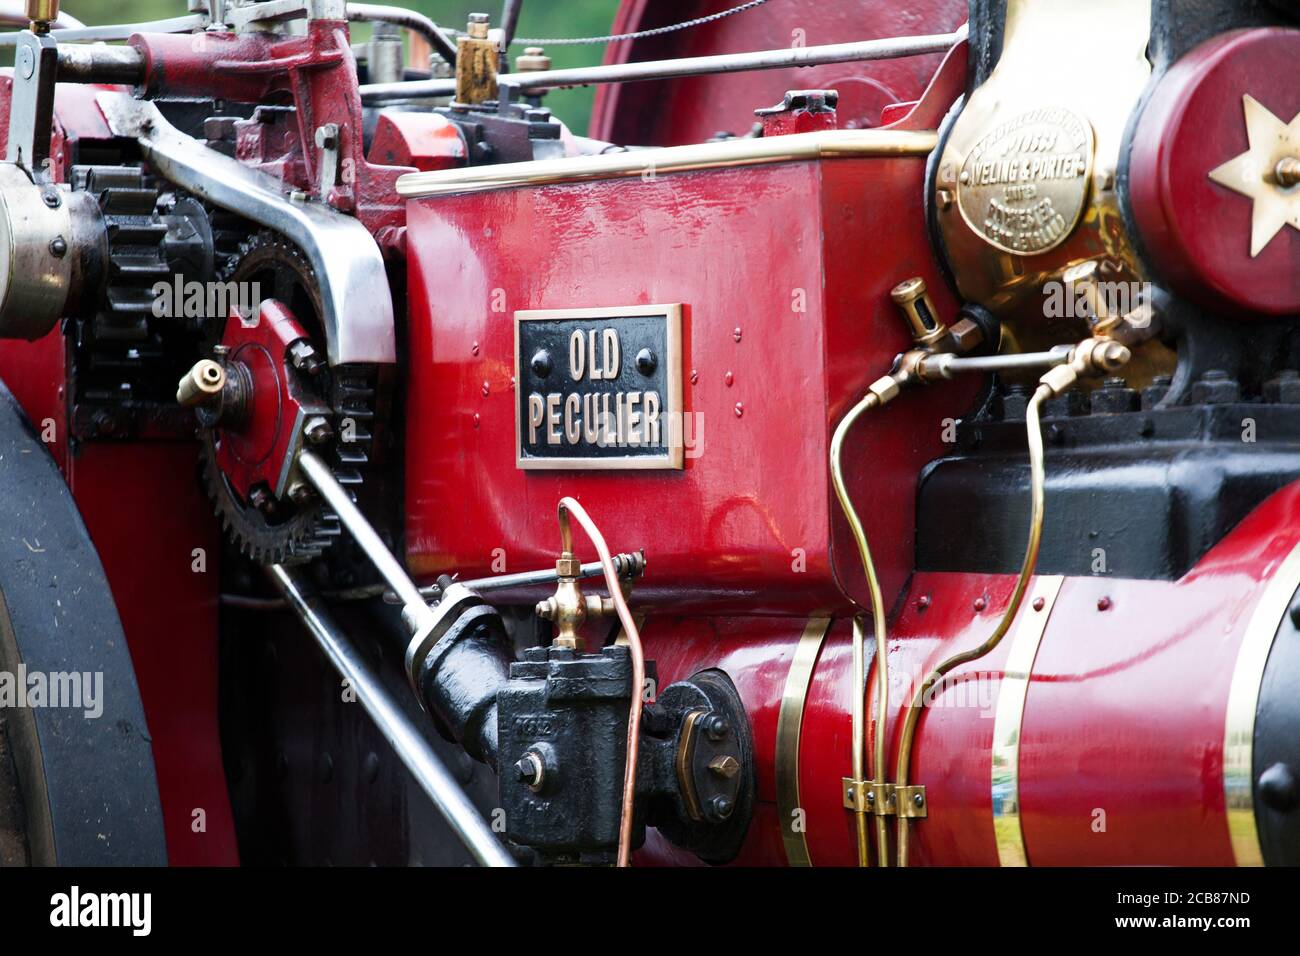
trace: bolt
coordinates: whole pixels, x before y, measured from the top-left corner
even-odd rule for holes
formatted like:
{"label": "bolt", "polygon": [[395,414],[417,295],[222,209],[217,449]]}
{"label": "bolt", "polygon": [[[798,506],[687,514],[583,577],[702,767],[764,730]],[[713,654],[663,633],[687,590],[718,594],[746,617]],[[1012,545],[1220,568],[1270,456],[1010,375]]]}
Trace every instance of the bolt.
{"label": "bolt", "polygon": [[529,751],[515,764],[518,780],[526,784],[532,791],[537,792],[541,788],[544,778],[544,766],[540,756],[536,752]]}
{"label": "bolt", "polygon": [[316,375],[323,369],[324,365],[314,347],[304,339],[300,339],[292,344],[289,351],[291,364],[297,369],[309,375]]}
{"label": "bolt", "polygon": [[717,757],[708,764],[708,769],[715,775],[728,779],[734,778],[740,769],[740,765],[736,758],[730,755],[725,755]]}
{"label": "bolt", "polygon": [[317,146],[322,149],[329,150],[335,150],[338,146],[338,128],[337,124],[326,124],[317,128],[315,132],[315,141]]}
{"label": "bolt", "polygon": [[532,358],[530,365],[533,372],[538,378],[544,379],[548,378],[552,371],[553,365],[551,357],[548,351],[544,349],[539,349]]}
{"label": "bolt", "polygon": [[68,246],[66,240],[61,236],[57,236],[49,242],[49,249],[51,254],[57,258],[61,258],[68,252]]}
{"label": "bolt", "polygon": [[701,719],[701,728],[711,741],[720,741],[730,732],[730,725],[726,717],[720,714],[710,714]]}
{"label": "bolt", "polygon": [[731,799],[724,795],[717,795],[710,800],[710,805],[715,815],[721,819],[727,819],[731,814],[734,807]]}
{"label": "bolt", "polygon": [[914,794],[913,799],[914,805],[918,808],[924,806],[924,795],[919,792]]}
{"label": "bolt", "polygon": [[52,186],[46,188],[42,195],[42,199],[49,208],[58,208],[61,202],[61,199],[58,190]]}
{"label": "bolt", "polygon": [[330,440],[334,434],[329,422],[324,418],[319,416],[314,416],[307,421],[304,427],[304,436],[311,445],[320,445]]}
{"label": "bolt", "polygon": [[656,371],[658,362],[657,357],[651,349],[647,348],[643,348],[637,353],[635,361],[638,371],[643,375],[649,377]]}
{"label": "bolt", "polygon": [[265,514],[271,514],[274,510],[274,498],[269,491],[264,485],[258,485],[251,490],[248,497],[249,503],[257,510]]}
{"label": "bolt", "polygon": [[917,599],[916,606],[918,611],[925,611],[931,605],[931,599],[929,595],[923,595]]}

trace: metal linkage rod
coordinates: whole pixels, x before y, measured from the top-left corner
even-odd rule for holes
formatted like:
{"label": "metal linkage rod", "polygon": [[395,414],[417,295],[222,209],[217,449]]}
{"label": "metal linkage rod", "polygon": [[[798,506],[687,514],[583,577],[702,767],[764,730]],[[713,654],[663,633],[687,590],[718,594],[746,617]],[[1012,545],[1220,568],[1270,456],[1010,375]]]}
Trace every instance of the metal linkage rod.
{"label": "metal linkage rod", "polygon": [[451,66],[455,67],[457,52],[456,47],[433,20],[416,11],[397,6],[363,3],[347,3],[346,8],[347,19],[368,22],[383,22],[393,24],[415,32],[424,37],[434,51]]}
{"label": "metal linkage rod", "polygon": [[356,692],[357,698],[414,778],[473,856],[482,866],[513,867],[515,862],[495,836],[448,769],[410,719],[369,669],[361,656],[336,625],[318,597],[310,592],[296,572],[281,565],[272,565],[269,570],[270,577],[337,671]]}
{"label": "metal linkage rod", "polygon": [[414,633],[434,624],[436,619],[417,587],[354,503],[346,489],[338,482],[330,468],[312,452],[304,451],[297,460],[303,473],[346,527],[356,542],[402,602],[405,621]]}
{"label": "metal linkage rod", "polygon": [[[511,84],[523,91],[530,91],[604,83],[658,80],[690,76],[887,59],[946,51],[966,37],[965,26],[952,33],[871,40],[839,44],[596,66],[498,76],[498,82]],[[455,93],[455,80],[438,79],[395,83],[362,85],[361,91],[363,103],[376,103],[391,99],[448,96]]]}
{"label": "metal linkage rod", "polygon": [[[557,571],[553,568],[497,575],[491,577],[456,581],[462,586],[478,593],[550,584],[554,584],[558,577]],[[643,572],[645,564],[644,553],[619,553],[612,557],[620,577],[637,577]],[[584,579],[600,576],[604,571],[600,560],[581,564],[577,578]],[[419,587],[420,593],[428,600],[438,600],[441,595],[441,588],[436,584]],[[395,595],[385,593],[384,597],[386,601]]]}

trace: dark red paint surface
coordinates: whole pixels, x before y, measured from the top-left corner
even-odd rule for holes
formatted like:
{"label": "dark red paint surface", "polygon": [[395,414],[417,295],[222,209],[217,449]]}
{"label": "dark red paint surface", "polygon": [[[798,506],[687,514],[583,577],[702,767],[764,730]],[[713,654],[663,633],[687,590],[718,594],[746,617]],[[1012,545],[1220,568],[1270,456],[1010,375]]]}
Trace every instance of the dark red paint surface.
{"label": "dark red paint surface", "polygon": [[[836,89],[840,92],[839,128],[860,128],[879,125],[883,108],[895,102],[917,100],[942,60],[939,54],[888,60],[597,86],[590,136],[620,144],[673,145],[703,141],[721,131],[744,135],[756,121],[752,110],[780,103],[787,89]],[[605,62],[614,63],[831,44],[889,37],[948,33],[967,20],[966,4],[960,0],[914,0],[905,4],[852,0],[837,0],[831,3],[770,3],[753,10],[684,31],[609,45]],[[735,0],[624,0],[612,30],[616,34],[681,22],[736,6]]]}
{"label": "dark red paint surface", "polygon": [[[15,395],[39,433],[53,434],[48,448],[64,474],[103,563],[131,654],[151,737],[170,863],[181,865],[234,865],[239,859],[222,762],[217,719],[217,673],[219,533],[197,475],[197,446],[194,442],[84,443],[74,451],[69,440],[64,338],[58,328],[36,342],[0,341],[0,377]],[[72,140],[109,138],[109,131],[94,103],[95,87],[65,84],[57,86],[55,128],[51,153],[57,178],[64,179]],[[10,85],[7,75],[0,87],[0,116],[8,113]],[[196,549],[202,549],[206,570],[196,571]],[[0,147],[6,130],[0,126]]]}
{"label": "dark red paint surface", "polygon": [[1129,181],[1131,207],[1147,255],[1176,290],[1204,304],[1242,315],[1286,315],[1300,312],[1300,230],[1286,224],[1255,257],[1250,256],[1253,203],[1249,197],[1210,180],[1208,173],[1249,149],[1242,97],[1248,93],[1287,125],[1300,113],[1300,86],[1295,81],[1295,64],[1300,56],[1300,29],[1264,28],[1229,32],[1204,43],[1178,61],[1159,82],[1133,134]]}

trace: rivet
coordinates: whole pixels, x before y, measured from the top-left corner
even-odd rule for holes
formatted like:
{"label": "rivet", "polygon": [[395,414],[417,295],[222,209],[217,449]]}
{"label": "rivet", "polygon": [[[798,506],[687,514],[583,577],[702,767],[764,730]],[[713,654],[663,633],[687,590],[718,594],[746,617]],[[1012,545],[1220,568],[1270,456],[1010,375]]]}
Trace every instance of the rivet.
{"label": "rivet", "polygon": [[479,343],[476,341],[472,343],[471,349],[471,353],[476,356],[479,354],[480,348]]}
{"label": "rivet", "polygon": [[365,756],[363,763],[363,773],[366,780],[370,783],[375,783],[379,776],[380,764],[378,755],[372,751]]}
{"label": "rivet", "polygon": [[1097,610],[1103,612],[1109,610],[1112,606],[1112,601],[1107,595],[1102,597],[1097,600]]}
{"label": "rivet", "polygon": [[489,383],[486,381],[484,381],[481,390],[484,397],[488,397],[490,390]]}
{"label": "rivet", "polygon": [[1041,597],[1036,597],[1032,603],[1033,610],[1038,611],[1042,611],[1045,606],[1045,602],[1044,598],[1040,596]]}
{"label": "rivet", "polygon": [[742,417],[744,413],[743,403],[737,402],[735,405],[735,413],[737,417]]}
{"label": "rivet", "polygon": [[973,606],[976,612],[982,611],[987,607],[987,602],[985,597],[982,596],[975,599]]}
{"label": "rivet", "polygon": [[923,595],[917,599],[916,604],[918,611],[924,611],[931,605],[931,599],[929,595]]}
{"label": "rivet", "polygon": [[698,380],[698,373],[696,369],[691,369],[689,377],[691,384],[696,384]]}
{"label": "rivet", "polygon": [[724,376],[724,382],[727,387],[731,387],[734,383],[734,375],[732,371],[727,371]]}
{"label": "rivet", "polygon": [[733,338],[738,344],[742,338],[742,332],[741,328],[737,326],[733,331]]}

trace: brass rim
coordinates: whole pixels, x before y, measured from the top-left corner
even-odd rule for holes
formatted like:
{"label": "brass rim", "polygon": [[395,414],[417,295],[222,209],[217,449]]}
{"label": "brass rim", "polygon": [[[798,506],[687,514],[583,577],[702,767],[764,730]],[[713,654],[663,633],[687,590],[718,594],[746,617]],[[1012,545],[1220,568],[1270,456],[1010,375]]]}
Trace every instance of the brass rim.
{"label": "brass rim", "polygon": [[1006,867],[1024,867],[1028,864],[1020,813],[1019,747],[1026,699],[1035,659],[1063,581],[1062,575],[1037,578],[1030,591],[1030,611],[1020,617],[1010,645],[996,705],[991,760],[991,801],[994,833],[1000,865]]}
{"label": "brass rim", "polygon": [[793,825],[801,805],[799,785],[799,764],[802,718],[812,674],[825,637],[829,630],[831,618],[815,617],[809,620],[792,657],[778,715],[775,752],[776,795],[783,842],[788,864],[792,866],[811,866],[804,827],[796,830]]}
{"label": "brass rim", "polygon": [[403,174],[396,182],[397,194],[407,199],[523,186],[633,177],[653,178],[664,174],[748,165],[843,157],[898,156],[926,156],[937,146],[938,136],[932,131],[872,130],[837,130],[753,139],[735,139],[719,142],[447,170]]}

